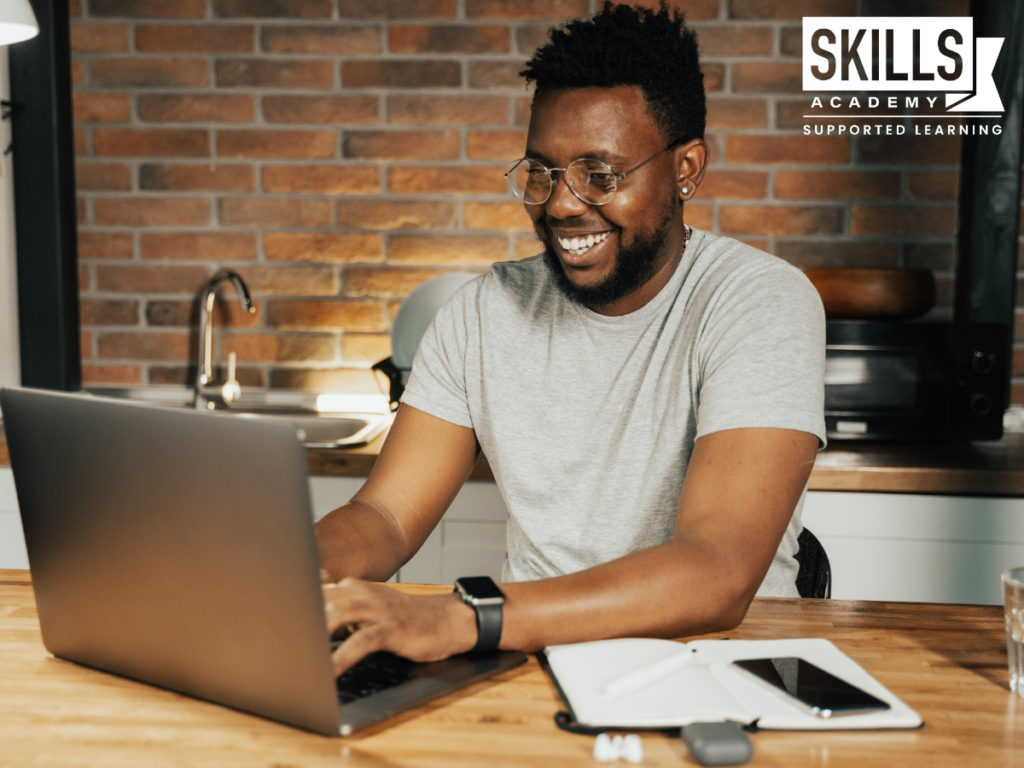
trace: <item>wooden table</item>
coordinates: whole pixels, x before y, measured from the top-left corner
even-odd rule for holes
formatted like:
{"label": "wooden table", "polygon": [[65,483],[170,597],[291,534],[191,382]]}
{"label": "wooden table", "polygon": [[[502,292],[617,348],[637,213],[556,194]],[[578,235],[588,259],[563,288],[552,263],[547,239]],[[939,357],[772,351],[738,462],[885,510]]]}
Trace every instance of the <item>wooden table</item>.
{"label": "wooden table", "polygon": [[[551,719],[561,705],[553,686],[535,661],[347,739],[326,738],[55,659],[42,648],[29,576],[26,571],[0,571],[0,766],[237,766],[273,768],[319,766],[474,768],[599,766],[592,758],[593,738],[560,732]],[[1024,701],[1008,693],[1003,617],[999,607],[837,601],[757,599],[740,629],[725,634],[733,638],[828,637],[922,715],[927,725],[913,731],[754,734],[754,766],[879,766],[1024,766]],[[659,734],[643,734],[644,767],[695,765],[678,739]]]}

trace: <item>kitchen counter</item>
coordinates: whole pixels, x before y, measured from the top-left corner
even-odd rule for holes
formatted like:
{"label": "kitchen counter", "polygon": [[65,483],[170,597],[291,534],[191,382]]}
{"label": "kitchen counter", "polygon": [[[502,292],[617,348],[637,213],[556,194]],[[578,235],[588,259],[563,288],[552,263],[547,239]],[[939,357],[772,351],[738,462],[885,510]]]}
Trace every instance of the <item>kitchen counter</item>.
{"label": "kitchen counter", "polygon": [[[983,496],[1024,496],[1024,433],[1009,433],[1000,441],[954,444],[835,441],[819,454],[809,482],[810,491],[833,491],[886,492]],[[329,476],[365,476],[369,471],[383,442],[382,436],[367,445],[350,450],[311,449],[308,454],[311,474]],[[475,479],[494,479],[485,459],[481,459],[471,476]]]}
{"label": "kitchen counter", "polygon": [[[835,441],[819,454],[808,487],[815,491],[843,491],[965,495],[974,496],[1024,496],[1024,433],[1011,432],[998,441],[955,444]],[[308,449],[308,469],[312,475],[342,477],[365,477],[373,465],[384,439],[383,435],[363,446],[344,449]],[[489,480],[493,477],[485,459],[481,459],[471,475],[473,479]],[[0,426],[0,466],[9,464],[7,446]]]}

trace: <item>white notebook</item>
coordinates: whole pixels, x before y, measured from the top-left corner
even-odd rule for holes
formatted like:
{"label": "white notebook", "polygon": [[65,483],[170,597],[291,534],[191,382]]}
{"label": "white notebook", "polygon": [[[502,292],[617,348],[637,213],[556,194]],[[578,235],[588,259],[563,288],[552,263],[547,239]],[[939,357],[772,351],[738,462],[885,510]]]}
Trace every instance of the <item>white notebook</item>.
{"label": "white notebook", "polygon": [[[920,716],[827,639],[813,638],[756,641],[744,640],[701,640],[688,643],[649,638],[622,638],[544,648],[549,668],[574,719],[582,726],[597,728],[657,728],[681,726],[693,722],[726,720],[770,730],[812,730],[915,728],[923,725]],[[888,703],[890,709],[828,718],[818,717],[728,665],[738,659],[798,656]]]}

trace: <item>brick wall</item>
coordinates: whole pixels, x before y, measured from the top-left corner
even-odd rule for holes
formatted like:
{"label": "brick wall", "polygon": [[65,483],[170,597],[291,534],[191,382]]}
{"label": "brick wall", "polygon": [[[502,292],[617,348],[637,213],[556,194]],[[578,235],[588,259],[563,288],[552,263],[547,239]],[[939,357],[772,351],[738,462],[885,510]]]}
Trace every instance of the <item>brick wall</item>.
{"label": "brick wall", "polygon": [[[523,150],[530,97],[516,73],[552,24],[595,11],[598,0],[71,0],[84,371],[87,383],[185,383],[195,351],[196,293],[205,278],[222,266],[242,273],[257,297],[258,314],[245,317],[230,299],[219,304],[223,349],[237,351],[242,383],[270,386],[374,388],[367,366],[389,354],[389,324],[403,296],[427,277],[456,270],[482,271],[493,261],[533,254],[537,245],[521,207],[506,194],[502,172]],[[688,222],[749,241],[801,266],[923,266],[933,268],[940,287],[936,317],[950,314],[958,184],[959,138],[804,137],[799,130],[809,99],[800,89],[801,15],[886,15],[963,15],[968,0],[892,3],[870,0],[692,0],[680,3],[699,35],[708,90],[712,168],[686,213]],[[1014,400],[1024,402],[1024,382]]]}

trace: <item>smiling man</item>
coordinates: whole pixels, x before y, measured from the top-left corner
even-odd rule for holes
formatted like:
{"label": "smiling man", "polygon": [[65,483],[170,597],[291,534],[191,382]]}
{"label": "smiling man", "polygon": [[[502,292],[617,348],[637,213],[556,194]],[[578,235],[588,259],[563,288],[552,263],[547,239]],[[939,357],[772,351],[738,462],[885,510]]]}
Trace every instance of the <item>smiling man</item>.
{"label": "smiling man", "polygon": [[[361,492],[318,524],[323,565],[332,582],[324,587],[328,624],[346,637],[334,656],[339,672],[370,651],[386,649],[420,661],[491,648],[534,650],[545,645],[627,635],[677,636],[732,627],[741,621],[754,594],[795,595],[796,551],[803,491],[823,435],[824,317],[816,292],[800,272],[765,252],[686,225],[684,211],[706,171],[705,100],[695,38],[678,14],[608,5],[598,15],[555,31],[523,72],[536,88],[524,157],[509,170],[510,183],[534,223],[544,254],[517,262],[502,262],[455,293],[423,338],[401,408],[374,468]],[[465,580],[451,596],[408,596],[371,581],[389,578],[423,544],[468,475],[480,451],[486,455],[509,513],[503,584]]]}

